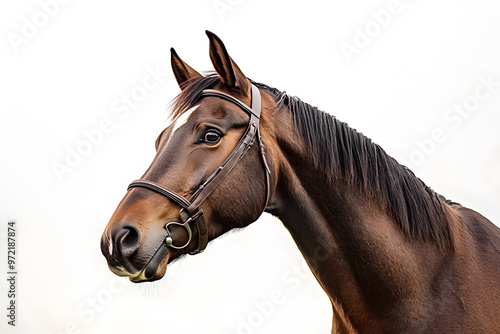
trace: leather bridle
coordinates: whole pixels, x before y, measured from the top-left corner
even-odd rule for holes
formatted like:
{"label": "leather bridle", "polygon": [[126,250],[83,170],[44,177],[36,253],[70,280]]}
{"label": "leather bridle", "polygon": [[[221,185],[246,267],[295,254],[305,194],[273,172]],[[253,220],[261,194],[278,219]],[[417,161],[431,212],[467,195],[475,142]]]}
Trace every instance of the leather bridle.
{"label": "leather bridle", "polygon": [[[188,246],[192,239],[192,231],[190,223],[194,223],[198,233],[198,247],[190,254],[196,254],[201,252],[206,248],[208,241],[208,230],[201,206],[204,201],[243,157],[252,146],[257,138],[265,171],[266,187],[266,197],[263,212],[266,208],[270,197],[270,170],[267,161],[263,142],[260,134],[259,125],[261,113],[261,96],[259,90],[256,86],[251,85],[251,108],[244,103],[228,94],[216,90],[210,89],[203,90],[201,94],[201,98],[208,97],[218,97],[235,104],[251,117],[250,118],[246,131],[234,149],[214,173],[205,180],[198,188],[189,199],[188,199],[169,189],[155,182],[143,179],[135,180],[128,186],[128,190],[137,187],[143,187],[162,195],[171,200],[181,207],[180,214],[181,222],[172,221],[165,225],[167,232],[165,242],[168,247],[175,249],[182,249]],[[176,246],[172,237],[172,233],[168,228],[173,225],[184,227],[188,235],[188,239],[185,244]]]}

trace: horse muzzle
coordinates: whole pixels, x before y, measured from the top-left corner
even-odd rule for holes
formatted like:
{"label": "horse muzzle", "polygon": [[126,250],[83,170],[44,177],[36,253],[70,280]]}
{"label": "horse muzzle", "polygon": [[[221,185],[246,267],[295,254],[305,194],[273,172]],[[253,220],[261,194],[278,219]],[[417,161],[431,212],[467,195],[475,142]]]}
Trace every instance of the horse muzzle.
{"label": "horse muzzle", "polygon": [[168,247],[165,241],[168,235],[173,235],[179,243],[188,239],[187,232],[182,231],[174,227],[170,227],[168,232],[166,229],[159,231],[149,231],[142,236],[140,229],[133,225],[128,223],[124,223],[105,231],[101,239],[101,251],[107,260],[108,266],[112,272],[119,276],[126,276],[133,282],[151,281],[159,279],[164,276],[168,259]]}

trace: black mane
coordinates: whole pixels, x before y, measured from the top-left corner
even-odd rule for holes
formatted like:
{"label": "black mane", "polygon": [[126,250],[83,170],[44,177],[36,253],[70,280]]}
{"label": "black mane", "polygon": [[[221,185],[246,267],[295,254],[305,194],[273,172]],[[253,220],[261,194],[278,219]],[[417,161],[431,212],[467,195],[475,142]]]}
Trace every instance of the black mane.
{"label": "black mane", "polygon": [[[332,116],[292,96],[266,85],[251,81],[255,85],[275,98],[278,107],[285,107],[291,112],[297,129],[312,152],[312,158],[317,168],[331,178],[339,178],[358,188],[371,198],[379,202],[407,235],[424,240],[436,242],[440,247],[452,246],[450,231],[443,205],[452,203],[428,187],[407,168],[385,153],[383,149],[368,138]],[[212,88],[221,82],[217,74],[212,73],[204,77],[196,79],[185,88],[175,101],[173,117],[177,117],[200,100],[202,90]]]}

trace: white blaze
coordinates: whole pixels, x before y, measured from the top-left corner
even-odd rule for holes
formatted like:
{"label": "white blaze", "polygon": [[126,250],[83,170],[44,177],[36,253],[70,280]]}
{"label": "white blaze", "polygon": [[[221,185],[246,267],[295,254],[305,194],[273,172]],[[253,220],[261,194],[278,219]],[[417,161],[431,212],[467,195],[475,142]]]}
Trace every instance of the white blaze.
{"label": "white blaze", "polygon": [[172,134],[183,125],[187,122],[190,116],[199,106],[200,105],[198,105],[191,108],[178,117],[174,122],[175,123],[174,127],[172,131]]}
{"label": "white blaze", "polygon": [[186,111],[167,126],[171,126],[174,125],[174,126],[167,141],[168,142],[172,137],[177,129],[179,129],[182,125],[186,124],[191,114],[200,106],[198,105],[191,108]]}

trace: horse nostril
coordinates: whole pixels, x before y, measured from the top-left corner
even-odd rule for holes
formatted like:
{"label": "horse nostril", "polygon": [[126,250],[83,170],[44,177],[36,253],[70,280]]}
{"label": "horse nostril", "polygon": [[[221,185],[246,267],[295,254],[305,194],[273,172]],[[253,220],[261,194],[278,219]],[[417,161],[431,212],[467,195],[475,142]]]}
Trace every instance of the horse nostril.
{"label": "horse nostril", "polygon": [[140,236],[139,231],[136,227],[128,225],[130,226],[125,226],[118,228],[115,234],[113,239],[117,250],[122,256],[127,257],[133,254],[138,248],[140,241]]}

